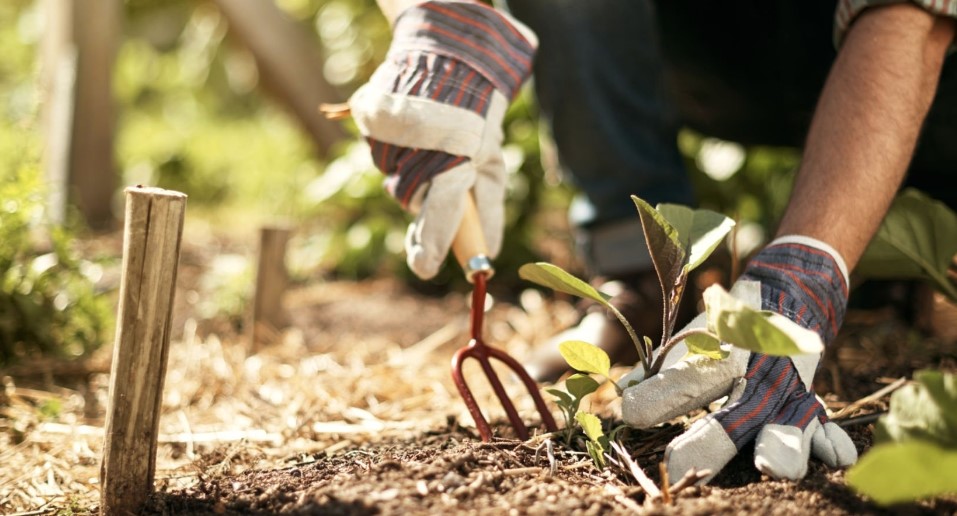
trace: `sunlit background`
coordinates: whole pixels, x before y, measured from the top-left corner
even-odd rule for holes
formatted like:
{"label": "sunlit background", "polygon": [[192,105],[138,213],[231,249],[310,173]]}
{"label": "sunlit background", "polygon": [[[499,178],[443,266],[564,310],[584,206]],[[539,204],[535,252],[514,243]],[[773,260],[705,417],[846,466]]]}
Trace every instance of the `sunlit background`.
{"label": "sunlit background", "polygon": [[[63,37],[63,5],[74,5],[76,21],[96,36],[113,30],[115,36],[105,39],[113,54],[110,83],[95,83],[92,88],[107,96],[113,107],[89,116],[97,125],[72,129],[79,132],[98,131],[105,116],[111,146],[98,177],[116,181],[110,202],[114,219],[105,229],[118,229],[125,185],[143,184],[178,190],[189,195],[186,235],[221,235],[252,244],[259,226],[281,223],[296,229],[289,248],[289,269],[296,282],[326,277],[358,279],[387,273],[427,290],[460,281],[451,269],[427,285],[416,280],[405,267],[402,246],[407,217],[381,188],[381,174],[372,167],[366,147],[349,122],[328,122],[316,111],[319,102],[342,102],[369,77],[387,50],[391,33],[373,0],[279,0],[274,3],[170,0],[131,0],[99,3],[115,7],[115,23],[86,11],[92,4],[54,0],[5,0],[0,6],[0,176],[4,184],[5,227],[49,228],[50,220],[63,239],[90,234],[90,225],[103,233],[102,221],[91,225],[74,205],[57,202],[57,182],[49,180],[65,125],[54,107],[59,85],[45,84],[64,56],[43,50]],[[504,250],[497,262],[499,285],[518,284],[516,268],[530,260],[545,259],[574,270],[578,268],[563,214],[573,192],[540,157],[540,130],[531,88],[526,88],[507,114],[505,154],[509,172],[508,218]],[[772,222],[782,210],[799,154],[792,149],[746,147],[684,130],[678,139],[703,206],[737,218],[736,251],[743,256],[765,241]],[[204,315],[241,312],[251,287],[250,252],[219,252],[201,289]],[[7,235],[0,257],[12,262],[28,251]],[[242,27],[242,11],[255,8],[256,24],[268,37]],[[103,269],[88,265],[74,268],[77,275]]]}

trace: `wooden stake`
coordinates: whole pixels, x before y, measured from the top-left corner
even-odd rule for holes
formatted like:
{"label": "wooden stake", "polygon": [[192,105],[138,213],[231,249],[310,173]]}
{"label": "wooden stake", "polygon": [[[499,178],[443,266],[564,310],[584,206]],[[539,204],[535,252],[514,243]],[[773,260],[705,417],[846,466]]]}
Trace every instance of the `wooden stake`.
{"label": "wooden stake", "polygon": [[292,231],[283,227],[263,227],[260,232],[260,241],[259,258],[252,316],[252,347],[255,352],[262,344],[271,341],[278,330],[286,325],[286,317],[282,302],[283,294],[287,288],[288,276],[285,264],[286,247]]}
{"label": "wooden stake", "polygon": [[101,515],[135,514],[152,492],[155,469],[156,446],[164,380],[169,348],[171,318],[186,203],[186,194],[154,188],[132,187],[126,189],[126,210],[124,234],[124,249],[116,334],[112,363],[104,449],[100,475],[101,491]]}

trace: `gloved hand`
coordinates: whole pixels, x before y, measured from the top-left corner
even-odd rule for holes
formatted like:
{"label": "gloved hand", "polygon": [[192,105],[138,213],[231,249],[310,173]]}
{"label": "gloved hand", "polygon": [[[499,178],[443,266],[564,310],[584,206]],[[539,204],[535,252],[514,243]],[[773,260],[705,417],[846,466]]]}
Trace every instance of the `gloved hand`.
{"label": "gloved hand", "polygon": [[[690,469],[711,470],[712,475],[702,480],[707,483],[748,443],[755,441],[755,466],[762,472],[776,478],[803,479],[811,453],[831,467],[852,465],[857,459],[857,449],[842,428],[830,421],[810,386],[821,355],[807,354],[791,357],[775,357],[732,347],[726,359],[714,360],[699,355],[684,359],[684,350],[679,344],[666,358],[666,363],[657,375],[623,391],[622,413],[625,423],[641,428],[650,427],[709,404],[727,395],[728,399],[723,408],[699,420],[666,447],[665,460],[672,483],[678,480]],[[847,300],[847,271],[841,256],[826,244],[806,237],[791,236],[778,239],[755,256],[742,276],[733,286],[731,294],[752,308],[774,311],[819,334],[825,344],[834,338],[843,319]],[[621,379],[618,383],[623,387],[642,377],[640,370]],[[688,326],[704,327],[704,313]]]}
{"label": "gloved hand", "polygon": [[501,125],[506,108],[530,72],[537,40],[531,30],[504,13],[473,1],[429,1],[404,10],[395,20],[393,38],[387,57],[368,82],[357,90],[348,103],[360,132],[368,139],[375,165],[387,175],[386,188],[404,207],[417,215],[408,230],[405,245],[409,267],[423,280],[434,276],[446,257],[462,217],[466,192],[473,193],[489,252],[494,257],[501,247],[504,218],[505,172],[501,149],[503,137]]}

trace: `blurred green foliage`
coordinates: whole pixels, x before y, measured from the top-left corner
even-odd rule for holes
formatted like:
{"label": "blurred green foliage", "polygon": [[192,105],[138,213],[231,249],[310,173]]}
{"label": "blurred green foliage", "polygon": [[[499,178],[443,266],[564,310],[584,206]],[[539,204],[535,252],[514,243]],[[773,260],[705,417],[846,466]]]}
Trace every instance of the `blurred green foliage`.
{"label": "blurred green foliage", "polygon": [[700,208],[706,208],[731,217],[738,223],[733,234],[738,256],[744,258],[770,239],[783,212],[790,194],[795,173],[800,163],[800,150],[795,148],[762,146],[742,146],[736,143],[718,140],[686,129],[679,134],[678,145],[695,188]]}
{"label": "blurred green foliage", "polygon": [[[246,51],[229,38],[224,20],[210,3],[138,0],[127,1],[127,34],[117,60],[115,90],[121,107],[118,156],[126,183],[154,184],[189,194],[191,214],[232,213],[227,217],[210,215],[218,221],[225,219],[243,227],[276,219],[292,220],[298,228],[290,259],[294,278],[304,280],[321,274],[356,279],[378,274],[395,274],[423,287],[405,267],[402,243],[409,216],[381,189],[382,177],[369,160],[367,148],[355,132],[327,162],[317,158],[305,136],[284,112],[258,90],[256,65]],[[280,0],[276,3],[314,36],[324,55],[324,75],[345,97],[367,80],[386,52],[390,38],[389,28],[372,0]],[[538,130],[534,105],[527,91],[509,112],[506,122],[507,151],[512,167],[509,184],[509,216],[505,248],[498,262],[499,278],[517,280],[517,268],[534,257],[535,228],[532,221],[541,201],[562,203],[568,194],[559,189],[544,199],[543,171],[539,161]],[[451,266],[428,285],[441,289],[458,281],[457,267]]]}
{"label": "blurred green foliage", "polygon": [[68,357],[79,356],[94,350],[106,342],[112,329],[112,319],[109,301],[94,290],[94,281],[103,271],[99,265],[79,258],[71,246],[71,232],[61,227],[49,226],[45,219],[43,188],[39,181],[35,166],[37,161],[35,154],[25,160],[24,166],[11,172],[0,172],[0,296],[0,366],[36,356],[37,352]]}
{"label": "blurred green foliage", "polygon": [[[322,276],[361,278],[377,274],[396,274],[423,288],[443,289],[460,281],[457,266],[450,266],[426,285],[414,279],[403,262],[402,242],[409,217],[381,190],[381,175],[373,168],[357,135],[324,160],[317,157],[311,142],[281,107],[261,91],[257,67],[248,51],[229,35],[226,22],[211,2],[184,0],[125,0],[123,38],[117,57],[113,87],[118,106],[116,153],[123,184],[152,184],[189,194],[188,219],[206,218],[222,229],[244,231],[278,219],[292,223],[299,229],[290,249],[294,277],[301,280]],[[574,265],[554,256],[554,247],[543,249],[544,236],[571,249],[571,236],[555,234],[561,223],[541,224],[542,213],[561,213],[573,193],[543,170],[540,157],[538,117],[533,97],[527,88],[508,112],[505,123],[506,157],[510,168],[506,236],[498,266],[497,285],[519,285],[518,266],[539,259],[561,262],[574,270]],[[324,56],[323,73],[345,98],[369,77],[384,55],[390,40],[389,27],[372,0],[275,0],[314,39]],[[760,237],[779,211],[797,153],[778,149],[747,149],[745,160],[733,175],[717,180],[701,172],[700,157],[709,146],[709,139],[686,131],[680,141],[704,206],[736,217]],[[27,102],[17,109],[36,112],[36,42],[43,27],[36,1],[15,0],[0,7],[5,19],[14,20],[0,29],[6,59],[0,60],[0,77],[18,77],[14,91]],[[23,42],[25,35],[30,44],[6,45],[10,38]],[[27,131],[36,139],[36,123]]]}
{"label": "blurred green foliage", "polygon": [[67,228],[50,226],[45,208],[45,191],[40,172],[40,144],[35,55],[40,31],[32,1],[13,0],[0,4],[0,45],[4,53],[0,63],[0,207],[0,366],[34,356],[37,352],[65,356],[77,356],[97,348],[107,340],[112,330],[112,321],[106,299],[93,290],[94,278],[103,272],[98,264],[80,259],[72,246],[73,231]]}
{"label": "blurred green foliage", "polygon": [[125,184],[151,184],[188,193],[190,206],[285,216],[295,216],[300,206],[295,192],[320,171],[308,140],[279,108],[255,93],[256,69],[251,57],[241,48],[227,43],[225,22],[210,3],[136,1],[127,3],[127,33],[116,59],[114,89],[119,106],[119,125],[117,155]]}

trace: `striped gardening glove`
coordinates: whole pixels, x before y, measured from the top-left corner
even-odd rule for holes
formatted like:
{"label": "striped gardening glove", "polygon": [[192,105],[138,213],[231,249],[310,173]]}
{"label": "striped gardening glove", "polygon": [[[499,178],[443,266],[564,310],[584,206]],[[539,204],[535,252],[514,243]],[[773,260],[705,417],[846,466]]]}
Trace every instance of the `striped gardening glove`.
{"label": "striped gardening glove", "polygon": [[435,275],[446,258],[464,211],[463,199],[469,191],[474,197],[491,258],[500,251],[504,221],[505,171],[501,148],[503,137],[501,126],[505,111],[530,72],[537,40],[532,31],[506,14],[479,3],[468,1],[430,1],[411,7],[396,17],[389,54],[367,83],[358,89],[348,103],[358,127],[369,143],[375,165],[386,175],[385,188],[406,208],[416,215],[408,230],[406,240],[407,262],[414,273],[425,280]]}
{"label": "striped gardening glove", "polygon": [[[762,472],[776,478],[801,479],[806,473],[811,453],[831,467],[848,466],[857,461],[857,450],[843,429],[830,421],[810,386],[821,355],[807,354],[791,357],[775,357],[732,347],[728,358],[715,360],[699,355],[684,359],[682,350],[676,349],[669,354],[659,374],[624,390],[622,412],[625,423],[642,428],[650,427],[709,404],[727,395],[728,399],[723,408],[700,419],[666,447],[665,460],[673,483],[693,468],[712,471],[706,482],[719,472],[745,445],[755,442],[754,465]],[[833,340],[842,322],[847,302],[847,271],[841,256],[825,243],[805,237],[791,236],[777,239],[753,258],[744,274],[733,286],[731,294],[751,307],[775,312],[818,334],[825,344]],[[703,314],[690,324],[704,325]],[[630,374],[621,381],[623,385],[636,378]]]}

